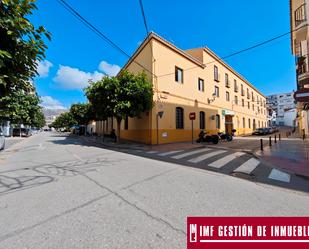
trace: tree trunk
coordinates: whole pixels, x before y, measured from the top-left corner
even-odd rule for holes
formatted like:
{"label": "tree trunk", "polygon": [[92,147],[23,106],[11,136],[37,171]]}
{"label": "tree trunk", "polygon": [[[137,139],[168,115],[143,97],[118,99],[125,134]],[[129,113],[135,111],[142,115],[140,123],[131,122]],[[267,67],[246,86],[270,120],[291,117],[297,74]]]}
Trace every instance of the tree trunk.
{"label": "tree trunk", "polygon": [[120,132],[121,128],[120,130],[121,126],[121,123],[122,119],[118,118],[117,119],[117,142],[121,141],[120,140]]}

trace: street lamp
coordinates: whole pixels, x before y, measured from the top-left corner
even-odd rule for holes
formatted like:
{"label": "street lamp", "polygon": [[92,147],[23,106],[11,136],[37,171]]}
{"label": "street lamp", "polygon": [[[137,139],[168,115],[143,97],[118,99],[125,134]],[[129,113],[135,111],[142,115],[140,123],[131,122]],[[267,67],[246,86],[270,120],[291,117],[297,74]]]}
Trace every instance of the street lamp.
{"label": "street lamp", "polygon": [[163,111],[159,111],[156,115],[156,120],[157,134],[157,146],[159,143],[159,117],[161,119],[163,116],[164,112]]}
{"label": "street lamp", "polygon": [[212,99],[209,99],[208,97],[208,104],[209,104],[215,101],[216,97],[217,97],[216,93],[213,93],[212,95]]}

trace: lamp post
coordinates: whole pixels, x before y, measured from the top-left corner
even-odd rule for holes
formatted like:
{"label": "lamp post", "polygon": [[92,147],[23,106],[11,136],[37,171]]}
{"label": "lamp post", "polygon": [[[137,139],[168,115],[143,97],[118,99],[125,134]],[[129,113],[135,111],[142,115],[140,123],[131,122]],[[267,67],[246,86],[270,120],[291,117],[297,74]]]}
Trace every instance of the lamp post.
{"label": "lamp post", "polygon": [[159,118],[162,118],[164,113],[163,111],[159,111],[156,115],[156,121],[157,135],[157,145],[159,145]]}

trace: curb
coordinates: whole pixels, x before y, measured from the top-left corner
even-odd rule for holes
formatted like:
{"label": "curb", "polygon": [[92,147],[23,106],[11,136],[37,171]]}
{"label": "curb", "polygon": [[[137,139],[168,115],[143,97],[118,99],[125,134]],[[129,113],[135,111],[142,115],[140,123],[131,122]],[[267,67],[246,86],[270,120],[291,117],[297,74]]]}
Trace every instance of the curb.
{"label": "curb", "polygon": [[139,150],[146,150],[142,147],[138,148],[135,146],[127,146],[119,144],[110,144],[102,142],[97,141],[95,140],[93,141],[85,137],[80,136],[76,136],[74,137],[80,138],[87,142],[92,143],[98,144],[104,146],[102,147],[106,147],[118,149],[122,149]]}
{"label": "curb", "polygon": [[309,176],[307,176],[299,174],[296,173],[285,169],[282,169],[272,163],[269,162],[263,159],[257,152],[259,150],[254,150],[256,151],[253,151],[254,156],[258,159],[264,164],[269,167],[276,169],[289,174],[292,175],[299,177],[301,177],[307,180],[309,180]]}

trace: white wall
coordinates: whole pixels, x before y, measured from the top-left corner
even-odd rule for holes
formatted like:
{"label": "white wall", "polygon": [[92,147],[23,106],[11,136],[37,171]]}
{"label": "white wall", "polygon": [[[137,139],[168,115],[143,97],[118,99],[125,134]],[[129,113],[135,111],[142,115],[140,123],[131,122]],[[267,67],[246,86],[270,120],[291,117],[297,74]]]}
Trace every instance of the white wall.
{"label": "white wall", "polygon": [[296,109],[292,109],[287,111],[284,113],[284,125],[287,126],[294,127],[292,126],[296,125],[294,121],[295,121],[297,113],[297,110]]}

